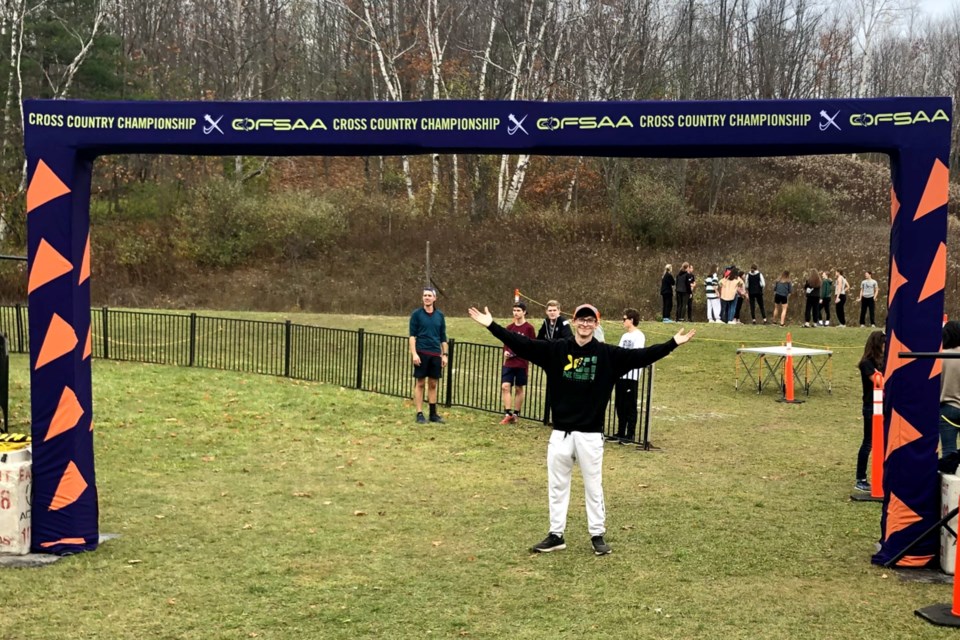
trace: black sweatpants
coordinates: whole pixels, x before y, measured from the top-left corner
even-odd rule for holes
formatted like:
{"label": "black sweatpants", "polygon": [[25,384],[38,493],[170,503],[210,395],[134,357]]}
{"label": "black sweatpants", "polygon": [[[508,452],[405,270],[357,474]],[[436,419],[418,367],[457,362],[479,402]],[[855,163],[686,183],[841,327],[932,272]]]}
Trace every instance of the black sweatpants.
{"label": "black sweatpants", "polygon": [[686,314],[688,320],[692,322],[692,303],[691,294],[688,292],[677,292],[677,304],[676,321],[684,321],[684,314]]}
{"label": "black sweatpants", "polygon": [[845,314],[845,305],[847,298],[846,294],[842,294],[838,296],[839,300],[836,304],[836,313],[837,321],[839,325],[846,325]]}
{"label": "black sweatpants", "polygon": [[616,436],[630,441],[634,441],[638,413],[637,408],[638,381],[620,378],[616,382],[615,405],[618,421]]}
{"label": "black sweatpants", "polygon": [[871,452],[872,444],[872,414],[863,413],[863,435],[861,445],[858,452],[856,468],[856,480],[867,480],[867,474],[866,470],[868,459]]}
{"label": "black sweatpants", "polygon": [[831,298],[820,298],[820,308],[823,312],[824,319],[828,324],[831,320],[830,309]]}
{"label": "black sweatpants", "polygon": [[870,322],[871,325],[875,325],[875,298],[861,298],[860,317],[860,325],[864,325],[867,311],[869,310]]}
{"label": "black sweatpants", "polygon": [[749,300],[750,304],[751,319],[756,320],[755,311],[755,306],[759,305],[760,314],[763,320],[766,320],[767,316],[764,305],[762,294],[750,294]]}
{"label": "black sweatpants", "polygon": [[672,315],[673,305],[673,296],[672,292],[667,294],[661,294],[663,303],[662,310],[662,319],[670,319]]}

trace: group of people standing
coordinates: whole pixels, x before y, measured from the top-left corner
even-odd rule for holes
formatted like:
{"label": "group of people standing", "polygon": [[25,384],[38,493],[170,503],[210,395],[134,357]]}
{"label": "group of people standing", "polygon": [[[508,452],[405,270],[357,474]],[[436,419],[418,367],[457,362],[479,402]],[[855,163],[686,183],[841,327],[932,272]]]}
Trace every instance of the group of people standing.
{"label": "group of people standing", "polygon": [[[702,281],[705,294],[707,323],[740,324],[744,301],[749,301],[751,323],[758,324],[758,314],[761,323],[768,324],[764,300],[767,282],[757,265],[753,264],[748,272],[729,266],[721,270],[715,265]],[[851,287],[842,269],[834,269],[832,279],[830,272],[812,269],[803,273],[803,293],[806,304],[804,312],[804,327],[831,326],[831,304],[835,310],[836,320],[835,326],[847,326],[845,307]],[[667,264],[661,280],[662,316],[663,322],[693,321],[693,294],[698,284],[693,265],[684,261],[675,277],[672,264]],[[860,327],[865,326],[869,314],[869,326],[876,327],[876,300],[879,294],[879,286],[871,271],[865,271],[856,302],[860,303]],[[780,326],[785,326],[790,297],[795,290],[795,284],[789,271],[785,270],[773,284],[774,302],[772,321]],[[672,315],[676,299],[676,316]]]}
{"label": "group of people standing", "polygon": [[[469,308],[468,315],[504,344],[504,363],[501,375],[501,388],[506,409],[502,424],[514,422],[520,410],[524,394],[516,392],[526,385],[527,369],[530,362],[541,367],[547,377],[548,401],[555,423],[547,449],[549,524],[548,535],[529,549],[534,553],[546,553],[566,549],[565,534],[573,467],[579,464],[583,478],[588,526],[592,551],[598,557],[613,551],[605,539],[605,508],[602,480],[604,414],[612,391],[616,386],[618,415],[632,404],[634,427],[636,420],[636,392],[640,371],[693,338],[695,331],[680,331],[665,343],[646,347],[644,335],[636,329],[641,315],[636,309],[625,309],[623,315],[625,333],[618,346],[604,344],[597,335],[601,313],[591,304],[582,304],[574,311],[572,323],[560,317],[559,303],[552,300],[547,304],[546,317],[537,338],[532,337],[532,327],[526,320],[526,304],[515,300],[510,327],[502,327],[495,323],[488,309]],[[444,315],[435,307],[436,291],[427,286],[422,293],[422,306],[410,315],[409,345],[414,377],[414,400],[417,423],[442,423],[443,419],[436,413],[438,379],[447,365],[448,348]],[[618,435],[632,440],[633,434],[629,422],[621,419]],[[429,419],[423,415],[422,407],[425,391],[429,405]]]}

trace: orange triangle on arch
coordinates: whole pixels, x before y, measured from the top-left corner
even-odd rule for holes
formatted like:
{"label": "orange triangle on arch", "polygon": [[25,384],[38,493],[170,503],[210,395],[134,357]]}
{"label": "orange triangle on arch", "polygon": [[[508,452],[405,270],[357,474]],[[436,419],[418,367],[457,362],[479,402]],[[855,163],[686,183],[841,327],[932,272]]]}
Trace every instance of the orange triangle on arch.
{"label": "orange triangle on arch", "polygon": [[886,541],[895,533],[904,529],[921,520],[921,517],[894,494],[891,492],[890,498],[887,509],[886,532]]}
{"label": "orange triangle on arch", "polygon": [[43,160],[39,160],[29,184],[26,196],[27,206],[26,211],[28,213],[52,200],[71,192],[70,188],[55,174]]}
{"label": "orange triangle on arch", "polygon": [[54,496],[48,509],[50,511],[55,511],[73,504],[84,492],[88,485],[77,467],[72,460],[68,465],[61,479]]}
{"label": "orange triangle on arch", "polygon": [[938,159],[936,159],[932,168],[922,197],[913,220],[917,220],[942,206],[948,205],[948,197],[949,171],[945,164]]}
{"label": "orange triangle on arch", "polygon": [[35,365],[35,370],[68,353],[77,345],[78,341],[74,328],[62,318],[54,312]]}
{"label": "orange triangle on arch", "polygon": [[898,338],[893,330],[891,330],[889,343],[887,347],[886,368],[884,374],[884,381],[889,380],[895,371],[901,367],[908,365],[910,361],[900,358],[899,353],[902,351],[911,351]]}
{"label": "orange triangle on arch", "polygon": [[915,427],[905,419],[894,409],[891,415],[889,428],[887,438],[887,445],[884,459],[888,459],[892,452],[899,448],[917,440],[922,437]]}
{"label": "orange triangle on arch", "polygon": [[44,239],[41,240],[32,262],[32,268],[29,275],[28,288],[28,294],[47,283],[73,270],[73,265]]}
{"label": "orange triangle on arch", "polygon": [[892,261],[892,266],[890,280],[890,287],[888,295],[888,308],[892,303],[896,293],[900,287],[909,281],[899,272],[895,258]]}
{"label": "orange triangle on arch", "polygon": [[[931,372],[927,379],[932,379],[942,374],[942,360],[938,358],[933,359],[933,364],[931,368]],[[942,344],[940,350],[942,352]]]}
{"label": "orange triangle on arch", "polygon": [[84,413],[84,411],[78,400],[76,395],[72,389],[65,387],[56,410],[45,437],[44,442],[75,427]]}
{"label": "orange triangle on arch", "polygon": [[[92,324],[88,329],[88,333],[86,339],[83,353],[82,358],[84,360],[90,356],[92,352]],[[937,359],[936,362],[940,362]]]}
{"label": "orange triangle on arch", "polygon": [[900,207],[900,205],[895,189],[891,186],[891,224],[893,223],[896,217]]}
{"label": "orange triangle on arch", "polygon": [[90,234],[89,231],[82,259],[78,285],[81,284],[90,277]]}
{"label": "orange triangle on arch", "polygon": [[946,276],[947,262],[946,248],[945,244],[941,242],[927,275],[918,302],[920,302],[944,289]]}

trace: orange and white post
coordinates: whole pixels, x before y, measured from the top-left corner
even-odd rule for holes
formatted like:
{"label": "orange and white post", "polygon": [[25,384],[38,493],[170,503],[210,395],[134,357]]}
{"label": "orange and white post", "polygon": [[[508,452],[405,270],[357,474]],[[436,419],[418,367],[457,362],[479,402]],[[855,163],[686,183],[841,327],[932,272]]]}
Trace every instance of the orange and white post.
{"label": "orange and white post", "polygon": [[882,499],[884,495],[883,484],[884,441],[883,424],[883,375],[879,372],[875,372],[873,376],[874,389],[873,394],[872,437],[871,468],[871,498]]}

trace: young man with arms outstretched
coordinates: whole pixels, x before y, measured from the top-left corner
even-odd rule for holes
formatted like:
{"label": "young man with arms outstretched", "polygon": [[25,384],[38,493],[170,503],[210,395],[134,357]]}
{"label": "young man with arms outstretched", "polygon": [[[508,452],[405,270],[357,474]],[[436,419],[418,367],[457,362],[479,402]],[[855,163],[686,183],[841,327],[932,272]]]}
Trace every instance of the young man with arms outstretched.
{"label": "young man with arms outstretched", "polygon": [[438,385],[443,369],[447,366],[448,347],[444,314],[435,308],[436,292],[432,287],[424,287],[422,295],[423,306],[412,313],[409,322],[409,347],[413,365],[414,387],[414,402],[417,413],[416,422],[423,425],[427,421],[422,412],[424,390],[426,386],[429,405],[429,422],[444,423],[443,419],[437,414],[437,406]]}
{"label": "young man with arms outstretched", "polygon": [[[528,377],[528,361],[516,356],[506,344],[504,350],[504,362],[501,375],[501,385],[502,399],[505,411],[505,417],[500,421],[501,425],[516,423],[521,411]],[[519,301],[512,306],[513,322],[507,327],[508,331],[522,335],[530,339],[535,339],[535,331],[532,325],[526,321],[526,307],[525,302]]]}
{"label": "young man with arms outstretched", "polygon": [[555,425],[549,441],[547,459],[550,526],[548,537],[531,548],[531,552],[548,552],[563,549],[573,463],[578,461],[583,476],[589,532],[595,555],[605,555],[612,551],[605,541],[605,510],[602,485],[603,432],[605,410],[617,379],[632,369],[642,368],[664,357],[695,335],[695,329],[686,334],[682,329],[670,341],[647,348],[627,349],[598,342],[594,336],[599,313],[593,305],[583,304],[574,311],[574,336],[573,340],[553,341],[531,340],[508,331],[495,323],[488,309],[469,308],[469,315],[518,355],[543,368],[554,390],[551,399]]}

